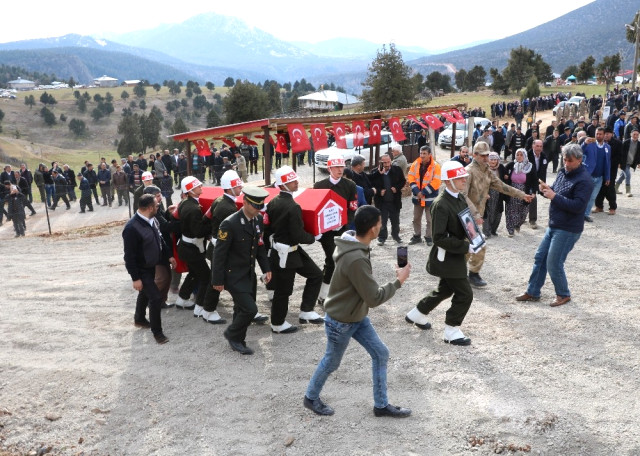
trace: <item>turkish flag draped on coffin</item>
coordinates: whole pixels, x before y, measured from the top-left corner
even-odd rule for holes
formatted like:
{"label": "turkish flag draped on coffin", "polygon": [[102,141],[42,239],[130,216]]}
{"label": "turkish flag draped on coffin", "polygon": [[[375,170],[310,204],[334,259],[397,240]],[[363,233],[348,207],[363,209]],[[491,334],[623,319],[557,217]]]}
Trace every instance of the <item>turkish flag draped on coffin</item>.
{"label": "turkish flag draped on coffin", "polygon": [[398,142],[406,140],[406,137],[403,131],[400,123],[399,118],[395,117],[389,119],[389,127],[393,137],[394,141]]}
{"label": "turkish flag draped on coffin", "polygon": [[344,123],[333,123],[333,125],[336,147],[343,149],[347,148],[345,136],[346,132],[346,127]]}
{"label": "turkish flag draped on coffin", "polygon": [[443,124],[435,115],[431,114],[423,114],[422,117],[433,130],[437,130],[444,126],[443,125]]}
{"label": "turkish flag draped on coffin", "polygon": [[200,156],[204,157],[212,155],[212,153],[209,146],[208,141],[204,139],[198,139],[194,141],[194,144],[197,150],[197,154]]}
{"label": "turkish flag draped on coffin", "polygon": [[287,135],[278,133],[276,135],[277,139],[276,152],[285,154],[289,152],[288,151],[286,136]]}
{"label": "turkish flag draped on coffin", "polygon": [[314,150],[324,149],[328,147],[328,141],[326,133],[324,124],[311,124],[310,127],[311,136]]}
{"label": "turkish flag draped on coffin", "polygon": [[292,151],[294,154],[297,153],[304,152],[311,149],[309,139],[304,128],[302,124],[289,124],[287,127],[291,144]]}
{"label": "turkish flag draped on coffin", "polygon": [[364,142],[365,126],[364,121],[353,121],[352,124],[353,139],[354,147],[360,147],[364,146]]}
{"label": "turkish flag draped on coffin", "polygon": [[380,144],[381,140],[381,136],[382,120],[380,119],[374,119],[369,122],[369,138],[368,143],[371,145]]}

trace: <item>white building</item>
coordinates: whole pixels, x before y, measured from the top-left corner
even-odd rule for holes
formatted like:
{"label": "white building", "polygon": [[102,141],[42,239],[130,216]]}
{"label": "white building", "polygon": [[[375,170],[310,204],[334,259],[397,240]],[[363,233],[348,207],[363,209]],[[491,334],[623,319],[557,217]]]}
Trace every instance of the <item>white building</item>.
{"label": "white building", "polygon": [[117,87],[118,85],[118,79],[112,78],[105,75],[101,76],[103,77],[95,78],[94,80],[94,84],[98,87]]}
{"label": "white building", "polygon": [[20,77],[16,80],[10,81],[6,84],[8,84],[8,88],[19,90],[33,90],[35,87],[35,82],[29,80],[23,79]]}
{"label": "white building", "polygon": [[360,100],[357,97],[340,92],[328,90],[325,90],[302,96],[298,98],[300,108],[320,112],[338,111],[355,107],[361,104]]}

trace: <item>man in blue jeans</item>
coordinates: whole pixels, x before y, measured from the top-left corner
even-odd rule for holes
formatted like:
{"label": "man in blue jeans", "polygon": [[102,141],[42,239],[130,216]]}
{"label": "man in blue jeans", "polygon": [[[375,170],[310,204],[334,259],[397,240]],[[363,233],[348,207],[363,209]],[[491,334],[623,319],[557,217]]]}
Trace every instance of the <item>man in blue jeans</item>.
{"label": "man in blue jeans", "polygon": [[319,415],[333,415],[334,410],[320,400],[320,393],[329,375],[338,368],[351,337],[364,347],[372,358],[374,409],[374,416],[408,417],[412,411],[408,409],[394,406],[389,403],[387,397],[387,366],[389,351],[385,344],[380,340],[367,315],[370,307],[376,307],[391,298],[409,276],[410,272],[410,264],[396,270],[396,280],[379,287],[373,276],[369,255],[370,251],[369,245],[379,234],[382,225],[380,211],[373,206],[365,205],[357,209],[354,217],[355,231],[347,231],[339,238],[335,240],[336,250],[334,256],[336,264],[325,303],[325,331],[327,335],[327,345],[326,352],[311,379],[304,398],[304,406]]}
{"label": "man in blue jeans", "polygon": [[564,269],[564,263],[569,253],[580,237],[584,227],[584,215],[593,187],[592,177],[586,167],[582,165],[582,148],[576,144],[568,144],[563,148],[564,158],[564,169],[559,170],[556,180],[551,186],[541,183],[539,187],[544,197],[550,199],[549,212],[549,225],[535,255],[533,269],[528,282],[528,287],[525,293],[516,297],[516,301],[539,301],[544,283],[548,272],[555,289],[556,298],[549,306],[554,307],[564,305],[570,301],[571,297]]}
{"label": "man in blue jeans", "polygon": [[587,137],[582,144],[582,149],[584,158],[583,161],[587,170],[591,175],[593,184],[593,188],[584,213],[584,220],[588,222],[594,222],[590,215],[597,196],[602,185],[606,186],[610,185],[611,151],[611,146],[604,141],[605,132],[603,127],[598,127],[595,134],[595,138]]}

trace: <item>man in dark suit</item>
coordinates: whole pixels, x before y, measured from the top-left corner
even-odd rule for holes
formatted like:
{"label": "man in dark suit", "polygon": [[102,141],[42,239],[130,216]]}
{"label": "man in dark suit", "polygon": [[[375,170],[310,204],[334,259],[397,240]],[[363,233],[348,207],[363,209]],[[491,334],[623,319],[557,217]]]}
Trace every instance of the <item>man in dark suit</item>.
{"label": "man in dark suit", "polygon": [[387,220],[391,221],[391,237],[398,243],[402,242],[399,235],[400,230],[399,223],[399,216],[402,205],[401,199],[402,195],[401,193],[406,181],[404,174],[401,168],[395,166],[391,166],[391,160],[389,156],[385,154],[380,157],[379,166],[371,174],[370,180],[376,191],[374,198],[375,205],[381,212],[382,226],[378,238],[378,245],[383,246],[388,235],[387,226]]}
{"label": "man in dark suit", "polygon": [[[605,142],[608,143],[611,148],[611,154],[610,165],[612,180],[617,174],[617,172],[623,160],[623,143],[615,136],[613,130],[608,127],[605,130]],[[604,212],[604,199],[606,198],[609,203],[608,215],[615,215],[617,209],[616,192],[614,185],[602,185],[595,201],[594,213]]]}
{"label": "man in dark suit", "polygon": [[[150,328],[158,345],[170,341],[163,333],[161,323],[161,307],[163,300],[162,294],[155,282],[156,266],[161,265],[175,267],[176,263],[160,233],[158,224],[155,218],[157,212],[158,204],[154,195],[146,194],[140,198],[138,210],[125,226],[122,235],[124,243],[124,259],[126,268],[132,279],[134,289],[145,297],[138,296],[134,318],[134,326],[141,328]],[[149,309],[149,321],[145,317],[147,305]]]}
{"label": "man in dark suit", "polygon": [[234,303],[233,321],[223,333],[232,349],[244,355],[253,355],[253,350],[247,346],[245,341],[247,329],[257,312],[256,298],[257,284],[255,265],[256,259],[264,275],[264,283],[271,281],[271,271],[263,240],[263,219],[260,212],[264,207],[264,199],[269,195],[266,190],[256,187],[243,187],[243,208],[225,219],[221,224],[218,232],[212,271],[212,288],[220,292],[226,289],[232,296]]}
{"label": "man in dark suit", "polygon": [[[548,160],[546,155],[543,151],[543,141],[539,139],[533,142],[532,146],[532,150],[528,152],[528,159],[533,167],[532,171],[537,180],[541,180],[546,183]],[[537,229],[537,198],[534,198],[529,204],[529,221],[531,229]],[[540,194],[542,193],[538,190]]]}

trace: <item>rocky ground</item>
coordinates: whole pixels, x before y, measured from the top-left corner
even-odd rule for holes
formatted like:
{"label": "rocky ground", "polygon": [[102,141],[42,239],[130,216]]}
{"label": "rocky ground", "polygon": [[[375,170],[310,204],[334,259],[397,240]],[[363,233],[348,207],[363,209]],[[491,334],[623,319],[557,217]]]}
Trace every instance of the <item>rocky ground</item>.
{"label": "rocky ground", "polygon": [[[62,207],[51,214],[52,237],[48,233],[43,204],[36,203],[37,215],[28,219],[27,237],[14,239],[10,222],[0,227],[0,250],[3,260],[0,332],[4,346],[0,352],[0,454],[129,455],[224,455],[228,454],[355,455],[579,454],[586,455],[640,455],[640,406],[637,393],[640,386],[638,282],[634,274],[640,268],[635,237],[640,220],[639,194],[634,199],[620,195],[618,215],[596,214],[569,257],[566,268],[573,299],[568,305],[552,309],[553,288],[548,282],[538,303],[516,303],[513,297],[525,290],[535,251],[547,221],[547,201],[539,201],[539,230],[524,227],[514,238],[507,238],[503,222],[498,236],[490,239],[482,275],[490,284],[478,291],[462,328],[474,343],[469,347],[453,347],[441,342],[447,301],[432,313],[433,330],[422,331],[405,323],[404,316],[437,282],[425,272],[427,245],[409,246],[412,276],[392,300],[369,312],[373,323],[390,350],[389,396],[392,403],[412,408],[413,416],[403,420],[376,418],[372,414],[371,367],[367,353],[353,341],[339,370],[331,376],[321,397],[337,411],[333,417],[319,417],[302,407],[303,392],[325,348],[325,334],[321,326],[306,326],[293,335],[272,334],[268,325],[250,327],[247,342],[257,354],[244,357],[230,350],[222,335],[224,327],[209,325],[176,308],[163,311],[163,325],[170,342],[159,347],[148,331],[133,328],[134,289],[123,265],[121,231],[128,214],[126,207],[98,208],[93,214],[78,214],[77,202],[69,212]],[[394,279],[395,242],[372,249],[373,270],[380,283]],[[401,237],[407,242],[411,236],[412,203],[404,199]],[[303,282],[297,281],[288,319],[295,323]],[[230,319],[232,311],[230,295],[223,294],[220,313]],[[259,311],[269,314],[265,290],[258,292]],[[314,244],[306,250],[322,265],[322,250]],[[305,166],[300,169],[304,184],[311,184],[311,169]],[[633,188],[640,192],[640,177],[633,175]]]}

